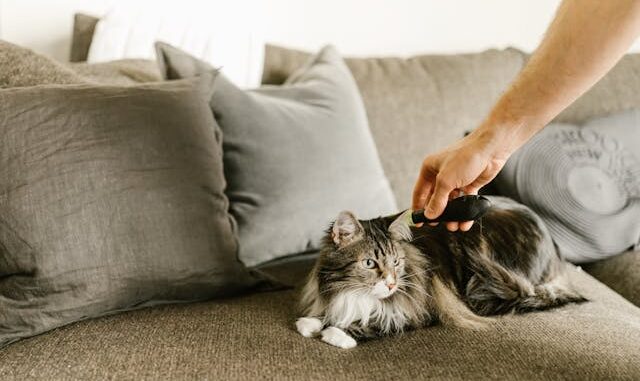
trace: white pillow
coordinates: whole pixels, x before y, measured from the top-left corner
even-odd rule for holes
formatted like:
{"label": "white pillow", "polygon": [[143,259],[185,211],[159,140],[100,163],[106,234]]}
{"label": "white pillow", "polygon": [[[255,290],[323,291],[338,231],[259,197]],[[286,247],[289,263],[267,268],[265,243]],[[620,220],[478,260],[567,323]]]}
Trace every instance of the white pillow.
{"label": "white pillow", "polygon": [[155,59],[154,44],[157,40],[166,42],[178,47],[216,67],[222,67],[226,76],[237,85],[244,88],[259,86],[262,72],[264,43],[261,38],[261,24],[255,15],[260,12],[255,12],[256,0],[242,0],[233,2],[184,0],[178,3],[170,3],[146,0],[139,0],[134,2],[118,2],[97,24],[88,56],[88,62],[93,63],[125,58],[138,58]]}

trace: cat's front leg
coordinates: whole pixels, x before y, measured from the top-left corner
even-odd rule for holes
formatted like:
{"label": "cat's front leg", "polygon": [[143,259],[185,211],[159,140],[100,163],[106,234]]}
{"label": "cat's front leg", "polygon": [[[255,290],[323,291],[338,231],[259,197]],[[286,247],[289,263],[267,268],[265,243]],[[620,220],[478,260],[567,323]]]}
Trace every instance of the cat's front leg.
{"label": "cat's front leg", "polygon": [[323,329],[323,324],[321,320],[317,318],[313,317],[300,317],[296,322],[296,326],[297,330],[302,336],[307,337],[313,337],[317,335]]}
{"label": "cat's front leg", "polygon": [[341,329],[333,326],[330,326],[321,331],[321,340],[327,343],[340,348],[347,349],[354,348],[357,344],[356,340],[350,336],[345,332]]}

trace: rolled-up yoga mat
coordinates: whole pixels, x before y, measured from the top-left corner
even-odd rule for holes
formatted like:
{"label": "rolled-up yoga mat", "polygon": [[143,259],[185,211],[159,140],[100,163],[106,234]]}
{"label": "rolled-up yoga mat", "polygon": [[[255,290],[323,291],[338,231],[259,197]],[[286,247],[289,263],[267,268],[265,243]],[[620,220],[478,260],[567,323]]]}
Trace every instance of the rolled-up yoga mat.
{"label": "rolled-up yoga mat", "polygon": [[640,246],[640,109],[592,120],[580,126],[564,124],[551,124],[535,136],[511,157],[497,178],[495,184],[500,193],[515,199],[530,207],[541,216],[546,223],[563,257],[575,263],[589,262],[609,257]]}

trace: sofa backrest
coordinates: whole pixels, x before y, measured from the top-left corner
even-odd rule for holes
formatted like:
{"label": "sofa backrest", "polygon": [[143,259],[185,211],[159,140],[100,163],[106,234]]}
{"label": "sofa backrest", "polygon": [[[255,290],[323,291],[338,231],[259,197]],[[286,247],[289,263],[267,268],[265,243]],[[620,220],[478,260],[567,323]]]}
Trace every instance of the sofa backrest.
{"label": "sofa backrest", "polygon": [[628,54],[621,59],[616,66],[593,87],[582,96],[557,117],[555,121],[569,123],[582,123],[590,119],[600,117],[630,109],[640,109],[640,54]]}
{"label": "sofa backrest", "polygon": [[[405,58],[346,58],[347,62],[359,86],[367,111],[371,128],[385,170],[401,208],[409,207],[412,188],[422,160],[427,154],[432,153],[463,137],[465,132],[474,129],[480,123],[496,100],[526,63],[528,55],[516,49],[507,49],[456,55],[428,55]],[[640,53],[625,56],[618,65],[594,87],[556,118],[556,121],[575,123],[631,108],[640,108]],[[303,65],[309,54],[304,52],[268,45],[265,52],[263,84],[278,84],[299,67]]]}
{"label": "sofa backrest", "polygon": [[[406,58],[350,58],[346,60],[359,86],[367,111],[370,125],[386,174],[390,181],[400,208],[409,207],[412,188],[421,163],[425,156],[463,137],[466,131],[472,130],[486,114],[493,103],[524,65],[527,55],[515,49],[491,50],[476,54],[444,55],[429,55]],[[266,47],[263,84],[278,84],[298,67],[302,66],[308,57],[306,53],[273,46]]]}

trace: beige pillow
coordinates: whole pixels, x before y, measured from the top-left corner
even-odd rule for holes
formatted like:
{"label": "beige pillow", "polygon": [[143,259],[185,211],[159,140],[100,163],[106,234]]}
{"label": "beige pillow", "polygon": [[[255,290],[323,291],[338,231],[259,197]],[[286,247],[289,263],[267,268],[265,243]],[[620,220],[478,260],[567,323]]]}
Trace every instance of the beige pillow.
{"label": "beige pillow", "polygon": [[75,63],[68,64],[68,67],[88,80],[95,83],[113,85],[133,85],[141,83],[161,81],[162,80],[158,66],[155,61],[142,59],[124,59],[107,62],[90,64],[85,62]]}
{"label": "beige pillow", "polygon": [[87,60],[88,54],[96,26],[100,19],[96,17],[80,13],[74,14],[74,20],[70,58],[70,62],[83,62]]}
{"label": "beige pillow", "polygon": [[148,82],[161,81],[160,71],[155,61],[136,59],[127,59],[95,64],[81,63],[62,63],[23,47],[0,40],[0,88],[24,87],[51,84],[88,84],[133,85]]}
{"label": "beige pillow", "polygon": [[[527,55],[515,49],[491,50],[475,54],[449,55],[429,55],[406,58],[351,58],[346,60],[358,85],[364,101],[371,129],[379,151],[385,172],[391,183],[399,208],[408,207],[414,182],[424,156],[444,147],[462,137],[465,131],[475,128],[486,114],[493,103],[523,66]],[[279,84],[307,60],[309,55],[303,52],[272,46],[266,46],[263,84]]]}
{"label": "beige pillow", "polygon": [[28,49],[0,40],[0,88],[26,87],[31,86],[49,84],[75,84],[87,82],[81,76],[62,64],[52,59],[34,52]]}

